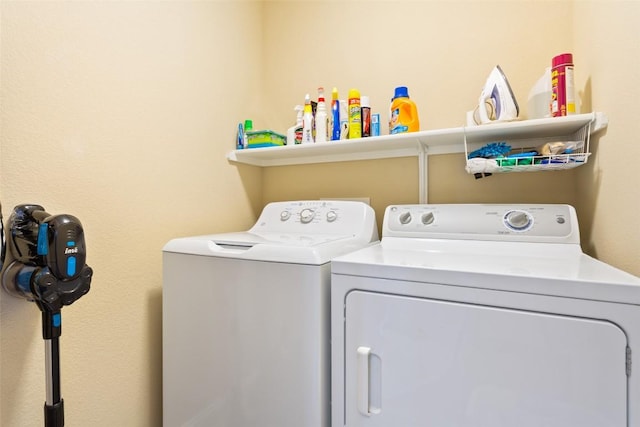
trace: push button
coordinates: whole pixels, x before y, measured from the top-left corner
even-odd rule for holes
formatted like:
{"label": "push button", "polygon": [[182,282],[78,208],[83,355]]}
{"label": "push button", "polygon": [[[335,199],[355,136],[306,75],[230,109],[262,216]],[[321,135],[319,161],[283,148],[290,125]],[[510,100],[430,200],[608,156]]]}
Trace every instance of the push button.
{"label": "push button", "polygon": [[74,276],[76,272],[76,257],[72,256],[67,258],[67,275],[70,276]]}

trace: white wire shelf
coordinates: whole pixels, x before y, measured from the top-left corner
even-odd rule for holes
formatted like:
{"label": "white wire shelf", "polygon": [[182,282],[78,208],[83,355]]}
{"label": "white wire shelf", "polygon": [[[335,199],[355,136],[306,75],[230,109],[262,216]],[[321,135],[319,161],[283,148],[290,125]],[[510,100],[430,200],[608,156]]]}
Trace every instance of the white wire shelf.
{"label": "white wire shelf", "polygon": [[[554,171],[574,168],[586,164],[591,154],[589,150],[592,127],[596,123],[595,119],[586,123],[581,127],[575,130],[567,127],[562,133],[550,134],[542,132],[534,135],[528,134],[524,135],[520,138],[513,138],[513,134],[503,135],[500,142],[511,148],[510,152],[496,158],[488,158],[476,157],[469,159],[470,147],[479,148],[480,142],[470,143],[465,133],[465,147],[466,171],[471,174],[509,173],[516,172],[533,172]],[[544,145],[548,147],[553,144],[557,146],[557,151],[551,152],[550,148],[543,150]]]}
{"label": "white wire shelf", "polygon": [[534,156],[523,158],[514,159],[514,164],[505,165],[501,162],[494,159],[483,159],[488,161],[484,165],[478,164],[474,164],[467,162],[467,173],[500,173],[523,172],[538,172],[560,170],[571,169],[586,164],[591,153],[584,153],[582,154],[566,154],[543,156]]}

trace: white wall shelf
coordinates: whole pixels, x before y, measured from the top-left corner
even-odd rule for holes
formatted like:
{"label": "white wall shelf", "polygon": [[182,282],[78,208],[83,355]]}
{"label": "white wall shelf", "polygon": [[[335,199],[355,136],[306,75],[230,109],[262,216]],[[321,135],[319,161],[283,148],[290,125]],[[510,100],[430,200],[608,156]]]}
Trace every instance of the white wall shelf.
{"label": "white wall shelf", "polygon": [[228,161],[264,167],[390,158],[415,156],[419,158],[420,178],[420,203],[426,203],[426,180],[427,156],[434,154],[465,153],[466,145],[480,145],[495,141],[542,140],[561,137],[574,134],[588,125],[591,134],[607,127],[608,119],[604,113],[596,112],[562,117],[496,123],[477,126],[465,126],[447,129],[429,130],[410,133],[301,145],[235,150],[227,153]]}
{"label": "white wall shelf", "polygon": [[545,138],[572,134],[591,122],[591,134],[607,126],[609,119],[602,113],[590,113],[554,118],[529,120],[476,126],[422,131],[411,133],[364,138],[349,140],[332,141],[324,143],[236,150],[228,153],[226,157],[229,161],[264,167],[386,158],[417,156],[423,151],[432,154],[465,153],[465,134],[468,143],[484,143],[501,140]]}

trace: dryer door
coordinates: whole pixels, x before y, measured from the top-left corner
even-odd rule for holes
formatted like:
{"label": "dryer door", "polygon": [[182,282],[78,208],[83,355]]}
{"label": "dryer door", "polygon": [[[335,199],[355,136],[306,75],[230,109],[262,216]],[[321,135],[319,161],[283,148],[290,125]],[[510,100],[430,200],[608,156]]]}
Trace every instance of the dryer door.
{"label": "dryer door", "polygon": [[345,387],[345,414],[347,427],[363,426],[532,427],[622,427],[627,426],[626,336],[620,328],[610,322],[476,305],[358,291],[353,291],[346,298]]}

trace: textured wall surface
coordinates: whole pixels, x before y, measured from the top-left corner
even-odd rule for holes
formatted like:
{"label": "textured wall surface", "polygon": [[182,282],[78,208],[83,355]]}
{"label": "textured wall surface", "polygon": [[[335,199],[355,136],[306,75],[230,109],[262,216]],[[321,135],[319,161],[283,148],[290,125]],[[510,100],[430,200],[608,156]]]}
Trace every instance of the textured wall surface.
{"label": "textured wall surface", "polygon": [[[51,213],[71,213],[81,220],[85,229],[89,264],[95,270],[91,292],[63,311],[63,333],[61,339],[62,394],[65,401],[66,426],[161,426],[161,248],[172,237],[247,228],[260,210],[260,169],[230,167],[223,155],[234,147],[235,124],[259,107],[260,74],[257,65],[260,58],[261,4],[244,2],[1,2],[1,193],[5,217],[17,203],[40,203]],[[36,306],[0,292],[0,402],[2,427],[42,426],[42,406],[45,398],[44,348],[40,330],[40,317]]]}
{"label": "textured wall surface", "polygon": [[[489,72],[498,63],[505,70],[526,118],[526,95],[555,54],[567,51],[575,54],[576,82],[583,111],[604,111],[610,118],[609,128],[592,139],[593,158],[588,165],[569,172],[501,175],[476,181],[464,172],[462,155],[433,156],[428,164],[430,202],[547,202],[575,204],[582,222],[583,248],[605,261],[640,276],[640,233],[634,215],[640,209],[634,160],[640,156],[634,104],[640,94],[640,40],[635,27],[640,19],[639,2],[557,1],[400,1],[381,2],[341,1],[295,1],[0,2],[0,190],[5,218],[16,203],[42,203],[51,213],[70,213],[80,218],[86,231],[88,262],[95,270],[91,293],[63,311],[62,386],[68,426],[161,426],[161,248],[172,237],[247,228],[267,201],[327,197],[369,197],[380,219],[386,204],[418,201],[417,162],[415,158],[268,168],[230,165],[223,157],[234,145],[236,123],[252,117],[256,126],[283,131],[294,123],[293,106],[319,86],[338,87],[343,95],[353,86],[370,96],[373,108],[384,120],[394,86],[407,85],[420,110],[422,130],[462,126],[466,112],[474,107]],[[37,307],[0,291],[0,426],[41,426],[44,395],[44,353]]]}
{"label": "textured wall surface", "polygon": [[640,18],[640,1],[624,1],[611,3],[593,1],[575,3],[574,34],[576,56],[584,59],[580,65],[580,87],[589,107],[595,111],[605,111],[611,120],[608,128],[592,140],[593,161],[578,170],[578,207],[582,222],[583,249],[592,255],[640,277],[640,227],[637,220],[637,213],[640,209],[639,178],[636,173],[640,156],[640,145],[637,140],[640,133],[637,104],[640,94],[640,34],[636,28]]}

